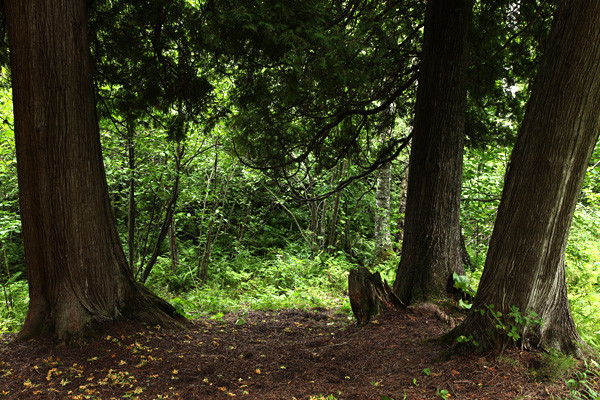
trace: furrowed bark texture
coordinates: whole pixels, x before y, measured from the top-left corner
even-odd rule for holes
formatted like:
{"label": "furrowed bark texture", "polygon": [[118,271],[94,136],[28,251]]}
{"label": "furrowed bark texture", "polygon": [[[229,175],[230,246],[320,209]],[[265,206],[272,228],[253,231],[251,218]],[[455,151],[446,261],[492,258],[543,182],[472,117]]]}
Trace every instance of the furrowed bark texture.
{"label": "furrowed bark texture", "polygon": [[405,305],[417,301],[447,295],[452,272],[464,273],[461,259],[459,213],[460,201],[466,101],[466,87],[465,76],[467,61],[467,49],[466,42],[471,12],[471,2],[467,0],[430,0],[427,4],[423,50],[417,97],[411,155],[410,155],[405,227],[401,259],[393,289]]}
{"label": "furrowed bark texture", "polygon": [[[565,251],[569,229],[588,163],[600,131],[600,13],[600,2],[594,0],[562,2],[555,18],[520,132],[512,154],[502,198],[483,273],[473,309],[485,309],[489,304],[506,316],[511,306],[517,306],[522,314],[532,311],[540,315],[545,321],[541,326],[535,324],[524,332],[526,342],[537,347],[551,347],[579,357],[584,356],[583,346],[570,313],[565,282]],[[481,336],[480,344],[482,349],[495,342],[498,333],[488,316],[472,311],[453,335],[474,332]]]}
{"label": "furrowed bark texture", "polygon": [[102,159],[92,80],[92,69],[87,31],[88,9],[84,0],[23,0],[3,2],[8,29],[13,87],[15,131],[23,238],[30,296],[29,312],[19,337],[26,338],[44,331],[53,331],[60,342],[86,336],[96,324],[127,316],[134,316],[153,322],[168,321],[166,312],[174,312],[167,303],[153,296],[133,280],[117,233],[110,205]]}

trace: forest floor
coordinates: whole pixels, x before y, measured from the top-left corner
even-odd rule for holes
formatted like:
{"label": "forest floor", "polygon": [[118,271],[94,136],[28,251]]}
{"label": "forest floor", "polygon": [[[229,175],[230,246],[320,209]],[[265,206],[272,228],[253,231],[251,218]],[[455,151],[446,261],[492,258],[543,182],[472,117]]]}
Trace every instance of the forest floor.
{"label": "forest floor", "polygon": [[4,336],[0,342],[0,399],[231,399],[394,399],[566,399],[569,393],[562,377],[551,381],[544,381],[545,354],[508,349],[499,357],[491,355],[454,358],[448,361],[436,362],[441,350],[437,344],[426,340],[440,335],[448,328],[430,310],[409,308],[405,310],[388,310],[369,326],[358,329],[345,315],[331,310],[290,310],[226,315],[222,318],[195,320],[186,331],[173,331],[131,323],[118,323],[100,338],[82,347],[54,346],[51,337],[17,344],[8,344],[12,336]]}

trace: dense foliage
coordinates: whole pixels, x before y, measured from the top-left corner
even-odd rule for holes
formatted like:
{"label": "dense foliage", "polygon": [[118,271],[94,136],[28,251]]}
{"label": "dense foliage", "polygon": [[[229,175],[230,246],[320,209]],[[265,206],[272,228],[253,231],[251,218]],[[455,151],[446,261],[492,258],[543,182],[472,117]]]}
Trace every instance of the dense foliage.
{"label": "dense foliage", "polygon": [[[308,2],[170,1],[95,1],[92,15],[93,49],[97,70],[98,106],[108,183],[119,230],[134,275],[178,306],[186,315],[220,315],[232,309],[299,307],[349,307],[344,295],[348,270],[360,264],[379,269],[391,281],[401,250],[396,242],[394,255],[383,261],[374,258],[375,177],[371,172],[392,157],[392,234],[398,243],[403,219],[402,194],[422,31],[423,2],[313,1]],[[510,151],[553,8],[544,2],[496,2],[494,6],[477,3],[473,31],[467,133],[469,146],[465,153],[461,225],[471,264],[469,270],[475,288],[483,267]],[[25,314],[27,296],[20,229],[9,73],[3,68],[0,98],[0,229],[2,298],[0,332],[17,330]],[[600,151],[595,152],[580,199],[567,250],[567,276],[572,310],[586,341],[600,348],[600,326],[593,316],[600,300],[599,252],[600,226]],[[393,125],[391,138],[381,133]]]}

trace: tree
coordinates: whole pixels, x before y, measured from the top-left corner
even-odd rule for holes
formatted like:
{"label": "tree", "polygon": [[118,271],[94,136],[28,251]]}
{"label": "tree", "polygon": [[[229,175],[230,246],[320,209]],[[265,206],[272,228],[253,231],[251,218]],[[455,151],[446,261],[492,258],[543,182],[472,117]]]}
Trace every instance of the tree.
{"label": "tree", "polygon": [[[375,248],[374,263],[385,261],[392,251],[391,229],[390,225],[391,221],[391,186],[392,162],[390,161],[383,164],[378,170],[376,174],[375,194],[374,231]],[[395,128],[395,121],[394,106],[392,105],[385,113],[387,117],[383,121],[380,127],[381,131],[381,141],[389,140],[393,136],[393,132]]]}
{"label": "tree", "polygon": [[391,185],[392,163],[391,161],[382,165],[376,174],[375,204],[374,221],[375,257],[375,262],[385,261],[389,255],[392,249],[391,229],[390,228],[391,221],[390,212]]}
{"label": "tree", "polygon": [[512,147],[525,111],[525,106],[530,95],[530,85],[535,77],[557,2],[545,1],[530,1],[496,0],[492,2],[475,2],[470,35],[468,81],[467,115],[465,125],[465,133],[468,147],[477,148],[498,144]]}
{"label": "tree", "polygon": [[[386,2],[353,1],[349,3],[314,0],[301,2],[249,1],[242,5],[237,1],[207,1],[206,11],[209,29],[219,46],[218,55],[231,65],[230,78],[233,83],[229,91],[232,115],[228,122],[232,128],[232,141],[242,162],[268,172],[278,185],[289,188],[291,196],[304,201],[320,200],[377,170],[379,166],[392,159],[406,146],[408,138],[393,137],[386,141],[380,141],[377,128],[392,103],[396,105],[399,115],[412,106],[412,93],[417,76],[418,56],[416,49],[420,41],[423,6],[420,1]],[[303,190],[295,184],[305,179],[309,173],[316,182],[336,166],[346,161],[352,165],[331,190],[316,194],[316,199],[307,198]]]}
{"label": "tree", "polygon": [[405,227],[401,259],[393,289],[404,304],[447,294],[453,272],[463,272],[460,248],[460,229],[459,218],[466,98],[467,37],[471,11],[471,0],[429,0],[426,6],[425,29],[411,152],[409,166]]}
{"label": "tree", "polygon": [[[565,251],[569,229],[587,166],[600,132],[600,57],[600,3],[593,0],[561,2],[553,23],[518,138],[512,153],[496,222],[492,236],[484,270],[473,306],[464,322],[445,338],[454,344],[457,337],[473,335],[481,350],[502,346],[509,336],[536,347],[553,348],[581,357],[585,352],[570,313],[565,281]],[[523,322],[522,318],[528,316],[543,319],[543,324]]]}
{"label": "tree", "polygon": [[99,130],[96,114],[88,31],[88,2],[83,0],[59,2],[47,0],[25,0],[18,2],[7,1],[3,3],[9,35],[10,62],[12,77],[20,206],[30,298],[29,312],[18,338],[24,339],[46,331],[53,332],[60,342],[84,339],[98,324],[128,317],[136,318],[152,323],[174,323],[175,309],[134,281],[117,234],[109,199],[101,152]]}

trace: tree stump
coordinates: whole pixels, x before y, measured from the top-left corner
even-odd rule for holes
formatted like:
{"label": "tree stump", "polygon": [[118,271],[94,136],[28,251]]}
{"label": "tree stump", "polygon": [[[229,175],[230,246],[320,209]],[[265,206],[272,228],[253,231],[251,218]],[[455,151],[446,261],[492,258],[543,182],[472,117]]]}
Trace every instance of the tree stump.
{"label": "tree stump", "polygon": [[365,266],[360,268],[351,270],[349,274],[348,281],[349,298],[352,310],[359,326],[364,326],[379,315],[383,307],[397,306],[402,307],[406,307],[393,292],[388,283],[381,278],[379,272],[371,273]]}

